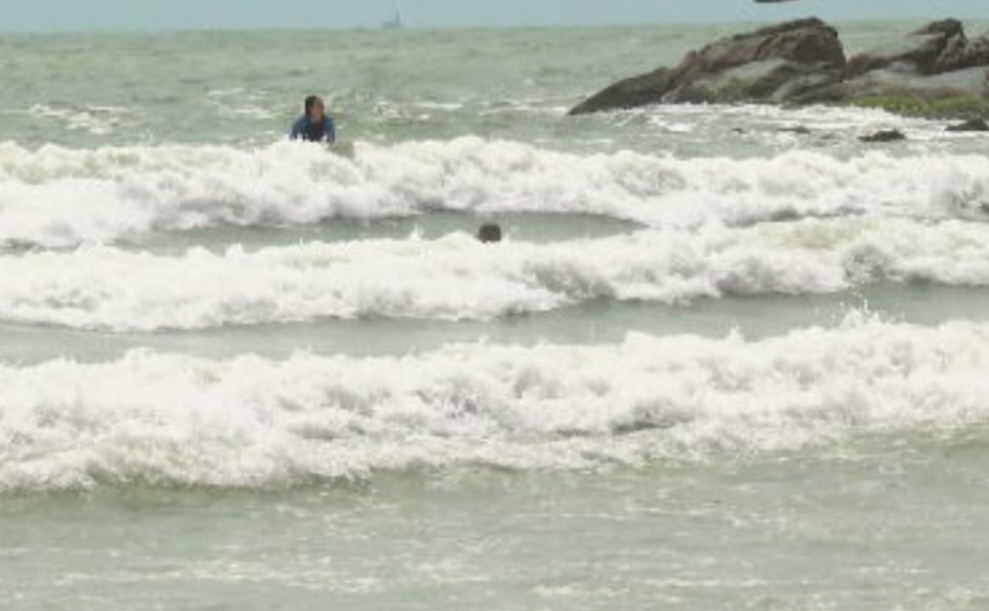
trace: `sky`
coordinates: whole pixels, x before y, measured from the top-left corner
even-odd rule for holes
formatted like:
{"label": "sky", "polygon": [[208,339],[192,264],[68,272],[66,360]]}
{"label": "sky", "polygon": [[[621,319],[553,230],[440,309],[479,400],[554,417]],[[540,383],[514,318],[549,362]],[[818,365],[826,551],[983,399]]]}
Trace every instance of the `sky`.
{"label": "sky", "polygon": [[800,0],[775,4],[757,4],[750,0],[0,0],[0,31],[91,31],[209,29],[303,28],[319,29],[376,27],[399,11],[407,26],[422,28],[493,26],[580,26],[635,23],[670,23],[776,21],[814,15],[833,22],[868,19],[931,19],[949,17],[973,20],[989,20],[989,0]]}

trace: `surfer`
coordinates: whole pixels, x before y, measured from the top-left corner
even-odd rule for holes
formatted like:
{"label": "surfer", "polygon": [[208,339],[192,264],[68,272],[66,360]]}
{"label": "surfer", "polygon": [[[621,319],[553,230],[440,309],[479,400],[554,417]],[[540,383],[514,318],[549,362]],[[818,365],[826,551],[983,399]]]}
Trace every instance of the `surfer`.
{"label": "surfer", "polygon": [[488,223],[480,226],[477,237],[480,241],[485,243],[500,242],[502,237],[501,227],[499,225],[492,223]]}
{"label": "surfer", "polygon": [[333,118],[325,113],[325,108],[323,100],[319,96],[311,95],[304,100],[304,114],[296,120],[291,129],[290,138],[294,140],[299,139],[307,141],[334,143],[336,138],[336,130]]}

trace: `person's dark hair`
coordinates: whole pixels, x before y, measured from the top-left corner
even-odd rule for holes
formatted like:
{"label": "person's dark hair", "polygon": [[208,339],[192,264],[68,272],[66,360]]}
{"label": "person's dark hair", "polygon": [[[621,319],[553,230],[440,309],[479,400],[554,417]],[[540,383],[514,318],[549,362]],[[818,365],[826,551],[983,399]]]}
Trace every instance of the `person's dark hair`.
{"label": "person's dark hair", "polygon": [[305,114],[309,114],[313,107],[317,105],[323,103],[320,97],[315,95],[311,95],[305,98],[304,109]]}
{"label": "person's dark hair", "polygon": [[493,223],[489,223],[481,226],[478,232],[478,239],[482,242],[488,243],[489,242],[499,242],[502,237],[502,232],[499,225]]}

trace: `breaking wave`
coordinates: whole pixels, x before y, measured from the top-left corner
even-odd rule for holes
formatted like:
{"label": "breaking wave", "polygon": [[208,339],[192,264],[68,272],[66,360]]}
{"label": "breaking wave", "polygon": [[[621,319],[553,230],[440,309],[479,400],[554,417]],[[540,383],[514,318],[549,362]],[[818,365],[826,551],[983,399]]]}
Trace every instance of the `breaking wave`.
{"label": "breaking wave", "polygon": [[553,151],[526,144],[465,137],[449,141],[413,142],[389,146],[359,143],[355,160],[330,154],[321,147],[283,141],[254,151],[218,146],[110,147],[81,151],[49,145],[32,151],[11,143],[0,144],[0,245],[74,246],[85,243],[108,242],[149,233],[226,225],[250,226],[311,224],[336,218],[374,219],[415,215],[437,210],[594,214],[637,222],[655,228],[695,228],[711,223],[739,226],[767,221],[877,213],[925,218],[986,219],[989,208],[989,161],[983,156],[933,155],[899,158],[876,152],[845,160],[814,152],[794,151],[763,159],[698,158],[686,159],[629,152],[582,155]]}
{"label": "breaking wave", "polygon": [[702,460],[711,456],[783,451],[838,443],[856,436],[983,425],[988,417],[989,325],[950,323],[934,329],[866,320],[829,330],[805,329],[774,339],[750,341],[735,335],[719,339],[631,335],[619,345],[513,347],[481,344],[455,345],[415,356],[358,359],[299,353],[281,362],[250,356],[218,361],[137,350],[112,363],[88,364],[59,360],[24,368],[0,366],[0,491],[57,490],[132,484],[231,487],[265,487],[370,477],[376,472],[475,465],[516,469],[574,469],[614,463],[639,465],[658,460]]}

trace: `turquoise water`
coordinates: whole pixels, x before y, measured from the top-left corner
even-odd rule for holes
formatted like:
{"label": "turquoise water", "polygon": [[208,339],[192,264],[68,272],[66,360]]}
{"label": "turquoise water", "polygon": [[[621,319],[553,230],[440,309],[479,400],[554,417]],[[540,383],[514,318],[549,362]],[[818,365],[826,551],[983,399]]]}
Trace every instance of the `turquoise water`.
{"label": "turquoise water", "polygon": [[[0,505],[0,596],[12,610],[476,609],[982,609],[989,597],[982,566],[989,347],[989,169],[983,136],[946,133],[942,123],[841,108],[661,107],[569,119],[566,109],[616,78],[674,62],[686,51],[742,25],[539,30],[196,33],[0,36]],[[283,137],[305,94],[322,93],[356,155],[349,158]],[[916,23],[842,25],[850,49],[894,39]],[[857,136],[888,127],[906,132],[907,142],[866,146]],[[502,225],[503,242],[481,245],[474,233],[486,221]]]}

